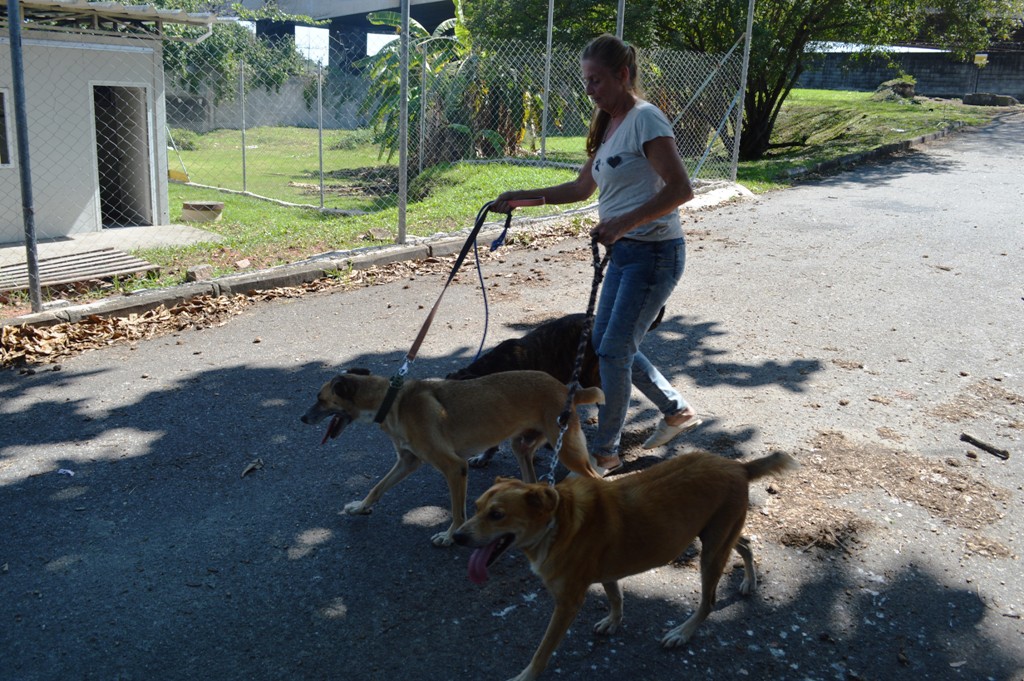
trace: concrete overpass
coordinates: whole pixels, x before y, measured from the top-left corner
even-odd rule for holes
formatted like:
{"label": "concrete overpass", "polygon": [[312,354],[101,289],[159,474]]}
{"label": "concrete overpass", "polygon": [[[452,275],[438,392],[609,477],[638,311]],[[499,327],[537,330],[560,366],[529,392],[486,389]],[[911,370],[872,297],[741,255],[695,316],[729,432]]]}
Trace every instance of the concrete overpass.
{"label": "concrete overpass", "polygon": [[[387,10],[400,12],[399,0],[278,0],[277,6],[286,13],[308,16],[318,20],[342,20],[347,23],[370,25],[364,19],[368,13]],[[453,0],[410,0],[410,16],[432,31],[440,22],[453,17],[455,13]],[[243,0],[242,5],[249,9],[257,9],[263,5],[263,0]]]}
{"label": "concrete overpass", "polygon": [[[379,11],[400,11],[399,0],[278,0],[277,5],[283,12],[307,16],[320,21],[327,21],[330,39],[330,57],[332,64],[339,60],[347,64],[366,55],[367,34],[390,32],[385,28],[373,25],[365,18],[368,13]],[[410,0],[410,16],[431,32],[442,22],[455,16],[455,9],[453,0]],[[294,35],[295,24],[290,22],[261,21],[257,21],[257,34],[272,37]],[[250,9],[257,9],[263,4],[263,0],[243,0],[242,5]]]}

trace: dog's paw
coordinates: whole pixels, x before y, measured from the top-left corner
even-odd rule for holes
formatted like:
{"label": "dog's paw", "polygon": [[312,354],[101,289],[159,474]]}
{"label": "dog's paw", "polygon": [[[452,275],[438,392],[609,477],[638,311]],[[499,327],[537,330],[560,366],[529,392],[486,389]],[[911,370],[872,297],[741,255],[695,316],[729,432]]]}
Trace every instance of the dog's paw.
{"label": "dog's paw", "polygon": [[615,619],[609,616],[602,619],[596,623],[593,629],[594,633],[601,635],[611,635],[615,633],[622,619]]}
{"label": "dog's paw", "polygon": [[432,544],[437,547],[448,547],[453,545],[453,540],[450,531],[446,531],[435,534],[432,538]]}
{"label": "dog's paw", "polygon": [[355,502],[351,502],[345,505],[344,509],[344,513],[350,515],[367,515],[372,512],[372,508],[365,506],[362,501],[357,501]]}
{"label": "dog's paw", "polygon": [[672,629],[662,638],[661,643],[662,647],[667,648],[675,648],[686,644],[692,636],[694,627],[689,627],[689,620],[683,624]]}
{"label": "dog's paw", "polygon": [[485,453],[468,458],[468,465],[473,468],[479,468],[486,467],[490,463],[491,457]]}
{"label": "dog's paw", "polygon": [[744,578],[739,588],[741,595],[746,596],[750,596],[756,589],[756,577],[751,576]]}

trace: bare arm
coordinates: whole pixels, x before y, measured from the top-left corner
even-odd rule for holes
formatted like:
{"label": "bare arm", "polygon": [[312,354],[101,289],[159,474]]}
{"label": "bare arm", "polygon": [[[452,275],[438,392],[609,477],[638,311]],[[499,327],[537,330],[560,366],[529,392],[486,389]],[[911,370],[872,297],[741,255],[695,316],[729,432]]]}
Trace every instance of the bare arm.
{"label": "bare arm", "polygon": [[629,212],[601,222],[591,231],[592,236],[596,236],[601,244],[610,245],[634,228],[668,214],[679,206],[693,198],[693,189],[672,137],[659,137],[644,143],[644,153],[655,170],[665,183],[661,190],[639,207]]}
{"label": "bare arm", "polygon": [[503,192],[493,203],[490,209],[496,212],[509,213],[512,209],[507,202],[511,200],[540,197],[544,199],[545,203],[554,204],[572,203],[582,201],[592,196],[596,189],[596,183],[593,178],[591,170],[592,159],[588,159],[580,171],[576,179],[562,184],[543,188]]}

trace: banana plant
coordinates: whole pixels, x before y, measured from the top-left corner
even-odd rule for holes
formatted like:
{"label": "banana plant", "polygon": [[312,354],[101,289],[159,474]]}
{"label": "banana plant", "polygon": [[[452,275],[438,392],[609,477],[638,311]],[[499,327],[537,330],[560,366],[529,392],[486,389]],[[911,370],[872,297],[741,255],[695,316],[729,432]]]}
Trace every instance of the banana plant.
{"label": "banana plant", "polygon": [[[362,69],[371,85],[369,91],[360,108],[360,114],[367,116],[374,131],[374,140],[380,150],[379,155],[390,162],[398,149],[401,81],[400,43],[392,40],[375,54],[358,61],[356,65]],[[450,63],[458,59],[460,54],[458,42],[452,34],[455,30],[456,18],[441,23],[431,34],[423,25],[413,19],[409,19],[409,130],[418,130],[425,95],[425,84],[433,80]],[[399,32],[401,25],[401,15],[392,11],[371,12],[367,19],[374,25],[391,27]],[[419,150],[413,149],[415,155]]]}

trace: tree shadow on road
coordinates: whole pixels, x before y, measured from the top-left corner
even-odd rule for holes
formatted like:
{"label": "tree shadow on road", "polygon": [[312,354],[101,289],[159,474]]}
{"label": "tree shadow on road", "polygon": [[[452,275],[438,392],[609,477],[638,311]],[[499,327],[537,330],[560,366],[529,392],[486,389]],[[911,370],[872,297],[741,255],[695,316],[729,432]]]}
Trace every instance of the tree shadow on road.
{"label": "tree shadow on road", "polygon": [[886,185],[904,176],[940,175],[951,172],[961,167],[962,163],[953,159],[943,158],[927,152],[927,150],[912,148],[858,163],[852,168],[848,166],[836,169],[835,174],[827,174],[807,177],[801,180],[801,184],[813,183],[822,186],[847,187],[853,185],[862,185],[870,187],[878,187]]}
{"label": "tree shadow on road", "polygon": [[[109,382],[109,407],[82,387],[104,385],[102,372],[42,371],[32,375],[0,374],[6,410],[0,461],[0,512],[4,516],[1,584],[0,677],[26,679],[69,678],[90,674],[106,678],[469,678],[498,677],[525,664],[541,634],[551,603],[519,555],[508,558],[485,590],[465,580],[466,553],[432,547],[429,537],[449,522],[447,489],[440,474],[426,467],[388,493],[371,516],[340,516],[344,503],[362,497],[393,463],[392,446],[376,428],[355,423],[327,446],[318,445],[323,431],[298,422],[322,383],[338,370],[318,362],[286,368],[238,364],[140,378],[131,386]],[[680,616],[675,575],[655,595],[627,600],[629,625],[614,645],[589,642],[589,624],[578,623],[558,659],[564,678],[588,678],[595,666],[639,678],[663,678],[667,670],[725,668],[746,657],[784,672],[787,665],[768,649],[788,624],[807,618],[802,631],[829,632],[835,642],[812,640],[818,659],[804,668],[829,673],[835,662],[870,671],[870,649],[890,651],[903,640],[911,669],[946,670],[962,659],[943,647],[950,625],[960,647],[987,651],[955,669],[989,675],[1017,661],[974,628],[983,611],[974,594],[947,589],[924,572],[902,574],[875,590],[900,608],[898,633],[884,620],[868,626],[877,603],[855,589],[853,573],[821,574],[812,565],[793,598],[743,605],[743,618],[730,617],[731,605],[716,612],[688,650],[664,654],[651,639],[658,627]],[[799,391],[813,367],[791,359],[750,367],[718,362],[707,341],[720,331],[672,317],[659,332],[659,343],[684,348],[677,366],[699,368],[699,381],[751,386],[775,384]],[[512,457],[505,456],[483,472],[471,471],[469,499],[477,497],[497,475],[518,475]],[[392,353],[357,353],[344,362],[387,374],[402,358]],[[461,351],[419,362],[418,376],[442,375],[466,358]],[[828,613],[851,590],[849,629],[835,630]],[[258,459],[262,465],[242,475]]]}

